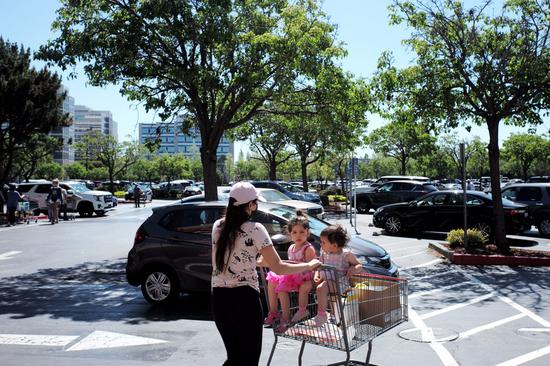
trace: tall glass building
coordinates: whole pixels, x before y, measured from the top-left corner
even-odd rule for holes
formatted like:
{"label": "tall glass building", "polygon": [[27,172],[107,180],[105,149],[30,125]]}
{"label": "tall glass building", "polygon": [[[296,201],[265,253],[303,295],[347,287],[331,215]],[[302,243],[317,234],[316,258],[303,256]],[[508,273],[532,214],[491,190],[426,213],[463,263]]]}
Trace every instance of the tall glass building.
{"label": "tall glass building", "polygon": [[[164,153],[173,154],[182,154],[186,156],[191,157],[200,155],[201,139],[198,129],[191,129],[188,134],[181,133],[181,120],[176,119],[174,122],[164,123],[139,123],[139,141],[141,145],[149,141],[154,141],[160,137],[160,145],[156,153],[160,154]],[[217,157],[226,156],[230,154],[234,156],[234,144],[225,137],[222,138],[217,149]],[[161,132],[159,137],[158,132]]]}

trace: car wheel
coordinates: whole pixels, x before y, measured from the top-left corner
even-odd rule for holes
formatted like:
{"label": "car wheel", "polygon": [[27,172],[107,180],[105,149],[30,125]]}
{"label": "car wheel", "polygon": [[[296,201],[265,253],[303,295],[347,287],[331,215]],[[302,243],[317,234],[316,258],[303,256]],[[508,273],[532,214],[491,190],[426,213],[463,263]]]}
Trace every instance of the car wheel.
{"label": "car wheel", "polygon": [[147,271],[142,279],[141,286],[142,293],[145,299],[150,303],[154,305],[161,305],[166,304],[176,299],[179,294],[179,286],[176,277],[171,271],[164,268],[154,268]]}
{"label": "car wheel", "polygon": [[86,203],[85,201],[85,203],[78,206],[78,211],[80,216],[83,217],[90,217],[92,216],[94,212],[93,207],[90,203]]}
{"label": "car wheel", "polygon": [[482,234],[488,238],[490,238],[492,234],[492,229],[490,224],[484,221],[480,221],[482,222],[476,223],[473,227],[473,228],[479,230]]}
{"label": "car wheel", "polygon": [[384,226],[386,232],[390,234],[397,234],[402,231],[402,221],[400,217],[395,215],[390,215],[390,216],[386,218]]}
{"label": "car wheel", "polygon": [[539,234],[545,237],[550,237],[550,217],[546,217],[541,219],[537,226],[539,231]]}
{"label": "car wheel", "polygon": [[358,212],[363,213],[368,213],[370,210],[370,205],[368,201],[366,200],[362,200],[357,202],[357,208]]}

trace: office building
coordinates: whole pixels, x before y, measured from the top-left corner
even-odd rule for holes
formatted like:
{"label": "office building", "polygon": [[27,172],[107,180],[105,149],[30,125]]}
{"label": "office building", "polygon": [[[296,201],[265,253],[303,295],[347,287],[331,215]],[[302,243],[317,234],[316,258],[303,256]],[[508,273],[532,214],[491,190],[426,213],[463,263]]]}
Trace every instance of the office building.
{"label": "office building", "polygon": [[[92,132],[96,131],[104,135],[109,135],[114,137],[118,142],[118,128],[117,123],[113,120],[111,111],[104,111],[92,110],[91,108],[81,105],[76,105],[75,108],[74,129],[75,137],[74,141],[79,142],[82,138],[84,136]],[[77,152],[74,160],[82,160],[82,159]]]}
{"label": "office building", "polygon": [[[58,138],[62,141],[62,146],[54,151],[53,160],[62,165],[72,163],[75,159],[73,147],[71,145],[74,141],[75,136],[74,127],[74,122],[71,125],[63,127],[55,127],[49,134],[50,136]],[[59,91],[59,93],[67,92],[62,105],[62,113],[69,113],[69,118],[74,121],[75,110],[75,99],[68,94],[68,90],[62,86]]]}
{"label": "office building", "polygon": [[[200,155],[201,139],[199,131],[194,128],[190,130],[188,134],[181,132],[181,120],[177,119],[173,122],[159,123],[139,123],[139,141],[141,145],[149,141],[155,141],[157,137],[160,137],[160,145],[157,151],[158,154],[166,153],[171,154],[182,154],[189,157]],[[234,144],[225,137],[222,137],[217,149],[217,157],[225,156],[234,154]]]}

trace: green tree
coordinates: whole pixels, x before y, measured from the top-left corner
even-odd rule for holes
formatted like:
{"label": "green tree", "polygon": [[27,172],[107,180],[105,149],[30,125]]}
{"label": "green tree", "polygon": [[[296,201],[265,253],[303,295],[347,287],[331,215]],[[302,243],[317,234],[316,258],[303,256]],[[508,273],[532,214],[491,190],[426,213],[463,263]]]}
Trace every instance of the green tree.
{"label": "green tree", "polygon": [[509,253],[509,247],[505,239],[505,224],[501,198],[498,135],[501,122],[517,125],[542,123],[540,112],[550,108],[550,74],[547,67],[550,63],[549,40],[550,29],[548,22],[550,11],[550,2],[533,0],[506,0],[501,13],[493,16],[495,11],[489,6],[490,0],[485,1],[478,7],[466,9],[460,0],[420,0],[406,1],[396,0],[390,10],[392,24],[404,23],[415,30],[406,42],[416,54],[415,72],[418,76],[417,81],[404,93],[412,98],[418,111],[427,118],[444,121],[447,127],[456,127],[460,122],[486,124],[489,134],[489,158],[492,194],[494,203],[495,242],[502,252]]}
{"label": "green tree", "polygon": [[399,172],[402,176],[406,174],[408,164],[410,159],[429,153],[433,148],[435,139],[430,134],[427,128],[414,120],[411,113],[404,113],[400,115],[400,111],[396,111],[395,118],[392,122],[372,131],[366,139],[366,143],[375,151],[384,155],[395,159],[399,162],[400,168]]}
{"label": "green tree", "polygon": [[143,102],[147,110],[156,109],[163,120],[182,111],[186,113],[183,130],[195,124],[200,132],[202,144],[201,150],[206,200],[217,199],[216,178],[216,152],[220,139],[226,130],[245,124],[259,111],[267,100],[273,99],[294,84],[299,76],[301,82],[318,73],[321,66],[329,64],[334,56],[342,54],[342,50],[334,41],[334,29],[320,10],[316,0],[277,0],[231,1],[207,0],[153,1],[102,0],[92,1],[70,1],[66,0],[53,26],[60,36],[41,48],[39,56],[64,68],[81,61],[85,63],[85,71],[92,85],[120,83],[121,93],[130,99]]}
{"label": "green tree", "polygon": [[25,148],[17,150],[14,155],[14,163],[12,167],[12,177],[20,177],[27,181],[33,176],[38,165],[42,163],[51,162],[54,151],[62,146],[62,142],[60,139],[41,133],[37,133],[29,137],[24,144]]}
{"label": "green tree", "polygon": [[79,162],[73,162],[75,163],[68,164],[64,166],[65,172],[69,179],[74,179],[78,178],[80,179],[87,178],[88,173],[83,165]]}
{"label": "green tree", "polygon": [[541,159],[547,159],[549,153],[547,149],[549,145],[548,143],[550,140],[540,135],[528,134],[513,134],[503,141],[503,146],[502,157],[509,160],[510,163],[517,166],[522,178],[526,181],[528,179],[530,170],[533,165],[536,165],[537,160]]}
{"label": "green tree", "polygon": [[17,171],[13,171],[16,160],[29,158],[28,149],[32,149],[32,145],[38,143],[41,138],[33,137],[38,134],[46,134],[56,127],[71,124],[68,115],[61,112],[61,107],[65,95],[59,92],[61,85],[61,81],[57,74],[52,73],[45,68],[38,70],[30,66],[30,52],[14,43],[9,43],[0,36],[0,185],[14,179],[20,174],[26,173],[22,171],[22,166],[18,167]]}
{"label": "green tree", "polygon": [[37,179],[44,179],[51,180],[55,178],[61,178],[64,176],[64,172],[63,167],[59,164],[50,159],[49,161],[39,163],[36,168],[34,175]]}
{"label": "green tree", "polygon": [[180,154],[176,154],[172,155],[168,154],[162,154],[159,158],[156,163],[159,175],[164,179],[169,182],[173,180],[182,179],[186,178],[191,176],[190,163],[188,159],[184,155]]}
{"label": "green tree", "polygon": [[118,143],[114,137],[110,135],[104,135],[100,132],[96,131],[90,133],[82,136],[80,141],[74,144],[77,153],[82,155],[87,154],[93,160],[97,161],[107,170],[107,174],[110,184],[110,191],[114,194],[114,187],[113,183],[116,177],[124,172],[137,161],[137,150],[134,144],[129,142]]}

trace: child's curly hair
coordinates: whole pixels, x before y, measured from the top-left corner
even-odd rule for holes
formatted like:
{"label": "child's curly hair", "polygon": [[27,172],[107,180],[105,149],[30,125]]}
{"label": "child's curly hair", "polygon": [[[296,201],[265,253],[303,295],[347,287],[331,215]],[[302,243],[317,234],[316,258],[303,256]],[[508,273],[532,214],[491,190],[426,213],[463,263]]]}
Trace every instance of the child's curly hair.
{"label": "child's curly hair", "polygon": [[322,230],[320,235],[326,237],[330,243],[335,243],[339,247],[343,247],[349,242],[350,238],[345,228],[338,224],[336,225],[331,225]]}
{"label": "child's curly hair", "polygon": [[301,210],[296,210],[296,215],[292,217],[289,221],[287,226],[288,228],[288,232],[292,231],[292,228],[297,225],[301,225],[303,228],[308,229],[310,228],[309,223],[308,216]]}

